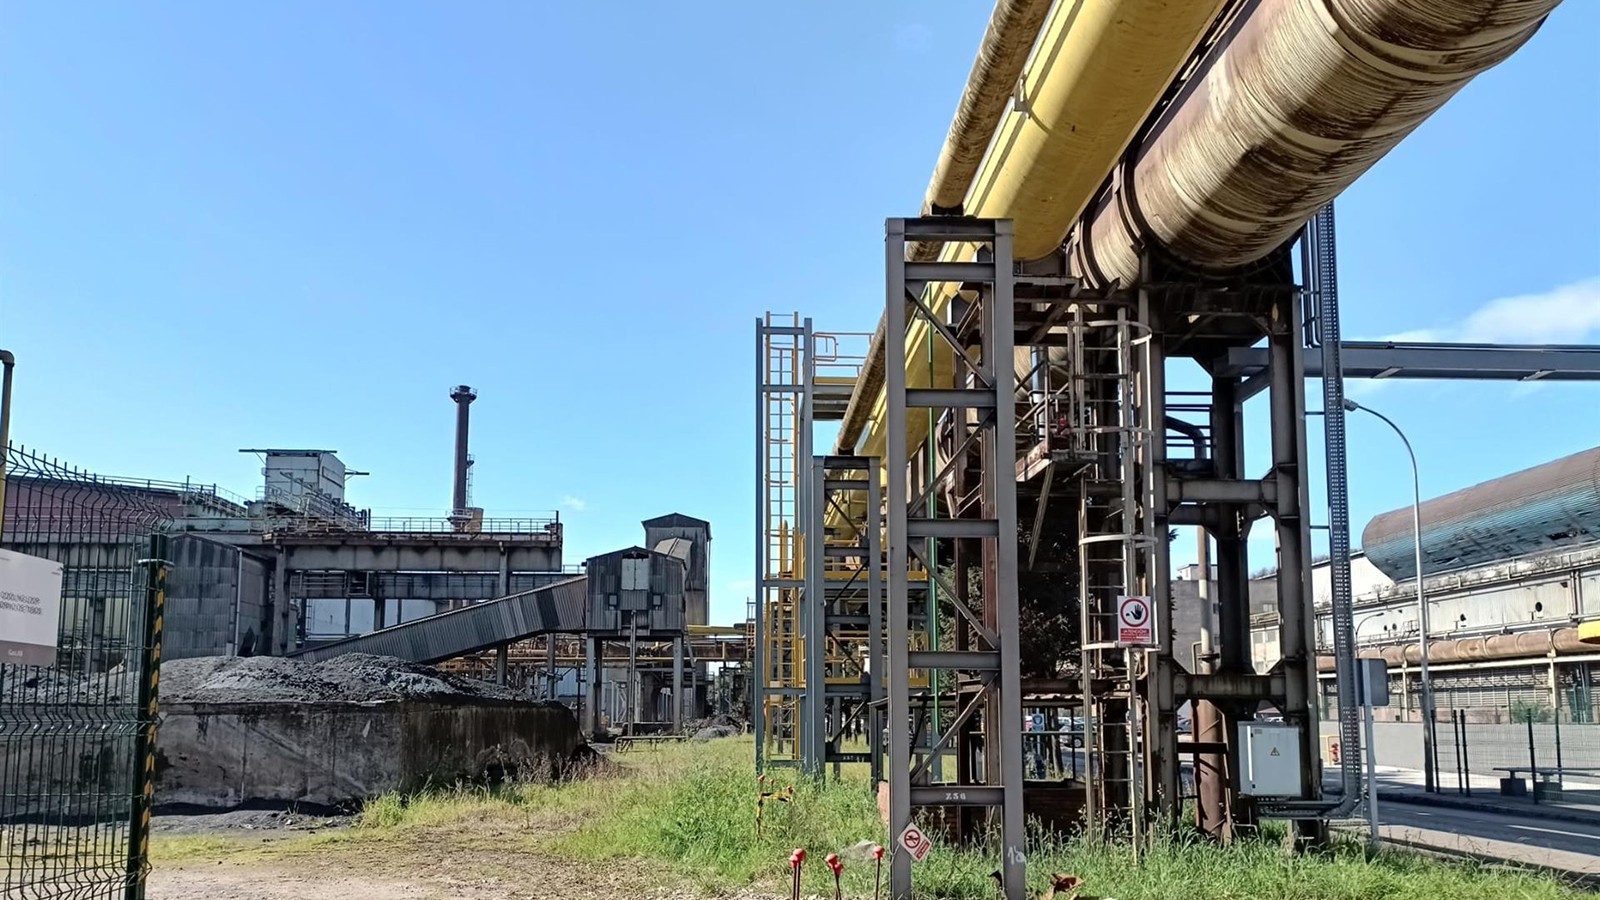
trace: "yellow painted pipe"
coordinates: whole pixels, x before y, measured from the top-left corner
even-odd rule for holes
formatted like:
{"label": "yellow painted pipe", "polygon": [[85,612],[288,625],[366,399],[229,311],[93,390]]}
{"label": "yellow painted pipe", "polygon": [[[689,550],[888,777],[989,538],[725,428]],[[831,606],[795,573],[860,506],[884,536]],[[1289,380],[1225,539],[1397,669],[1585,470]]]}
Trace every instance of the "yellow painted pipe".
{"label": "yellow painted pipe", "polygon": [[[1017,259],[1041,258],[1055,251],[1225,3],[1221,0],[1062,0],[1051,11],[1021,79],[1021,103],[1005,114],[963,205],[966,212],[980,217],[1013,219]],[[929,347],[933,349],[933,380],[937,386],[949,385],[953,358],[941,339],[930,342],[930,329],[919,321],[907,336],[907,385],[913,387],[929,386]],[[861,379],[857,392],[871,391],[877,396],[854,423],[848,419],[840,434],[840,450],[847,453],[865,427],[866,443],[857,445],[867,455],[881,455],[886,442],[882,427],[886,409],[881,376]],[[927,436],[926,411],[908,412],[909,448],[915,451]],[[952,285],[930,296],[935,313],[941,313],[954,293]],[[945,248],[944,259],[971,258],[972,245]],[[882,367],[881,353],[867,365]]]}

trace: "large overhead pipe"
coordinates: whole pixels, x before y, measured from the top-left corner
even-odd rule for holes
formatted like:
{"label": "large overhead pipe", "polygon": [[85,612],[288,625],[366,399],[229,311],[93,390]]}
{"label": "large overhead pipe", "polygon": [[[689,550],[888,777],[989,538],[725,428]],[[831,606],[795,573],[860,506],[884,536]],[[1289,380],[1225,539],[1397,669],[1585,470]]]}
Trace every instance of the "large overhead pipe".
{"label": "large overhead pipe", "polygon": [[[1053,4],[1048,0],[997,0],[928,186],[922,210],[925,215],[961,210],[999,122],[1006,111],[1045,17]],[[867,360],[847,408],[838,446],[848,449],[865,424],[874,400],[881,394],[884,378],[884,339],[886,320],[881,316],[868,347]],[[932,261],[942,244],[918,241],[909,245],[908,256],[917,261]]]}
{"label": "large overhead pipe", "polygon": [[1155,125],[1105,201],[1079,227],[1069,246],[1075,274],[1102,285],[1137,281],[1141,250],[1153,242],[1195,270],[1231,271],[1259,260],[1287,241],[1312,214],[1360,176],[1475,76],[1507,58],[1531,36],[1560,0],[1259,0],[1195,83]]}
{"label": "large overhead pipe", "polygon": [[[1513,659],[1528,659],[1534,661],[1546,661],[1552,657],[1593,652],[1594,647],[1581,641],[1578,627],[1562,627],[1548,630],[1457,639],[1429,641],[1429,661],[1435,664],[1466,663]],[[1363,658],[1382,658],[1391,666],[1415,666],[1419,664],[1421,649],[1414,643],[1362,650],[1358,655]],[[1319,656],[1317,662],[1320,671],[1332,671],[1335,666],[1333,656]]]}
{"label": "large overhead pipe", "polygon": [[[1051,4],[1050,0],[997,0],[927,189],[923,207],[924,214],[939,214],[960,210],[1001,117],[1016,90],[1017,81]],[[914,244],[912,253],[932,254],[934,245]]]}
{"label": "large overhead pipe", "polygon": [[[1014,220],[1015,258],[1029,260],[1053,254],[1222,10],[1226,0],[1081,0],[1054,4],[998,3],[930,186],[925,212],[959,206],[967,215]],[[883,326],[881,320],[837,439],[842,452],[852,452],[864,428],[882,424]],[[927,380],[928,334],[924,328],[912,335],[907,357],[922,369],[907,383],[917,387]],[[936,377],[948,376],[948,352],[934,343]],[[966,168],[974,147],[984,156],[975,173]],[[970,255],[970,247],[945,244],[946,253]],[[929,249],[912,245],[911,258],[927,260]],[[873,434],[868,453],[878,453],[884,436]],[[941,310],[951,291],[930,299],[936,311]],[[925,430],[913,416],[913,431],[924,436]]]}

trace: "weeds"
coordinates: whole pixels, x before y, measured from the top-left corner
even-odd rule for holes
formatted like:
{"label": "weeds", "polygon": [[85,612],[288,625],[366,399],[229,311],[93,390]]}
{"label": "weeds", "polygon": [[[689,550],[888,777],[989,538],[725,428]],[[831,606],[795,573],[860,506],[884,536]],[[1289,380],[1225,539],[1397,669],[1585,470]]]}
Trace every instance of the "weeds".
{"label": "weeds", "polygon": [[[749,738],[727,738],[708,743],[658,747],[623,755],[620,763],[587,777],[556,783],[437,789],[410,796],[386,795],[369,802],[346,839],[353,841],[405,840],[418,830],[452,834],[470,822],[519,824],[531,850],[585,860],[650,860],[662,873],[664,883],[687,882],[716,890],[753,885],[781,891],[791,878],[790,850],[803,846],[813,855],[840,854],[844,896],[860,898],[872,895],[873,861],[855,849],[861,841],[889,844],[862,767],[846,768],[843,779],[823,783],[793,777],[794,801],[766,804],[760,835],[754,830],[758,787],[752,765],[753,745]],[[1135,900],[1370,900],[1446,900],[1487,897],[1497,900],[1574,900],[1583,895],[1547,877],[1396,852],[1371,855],[1358,843],[1342,843],[1322,854],[1287,854],[1274,831],[1224,847],[1183,833],[1159,838],[1136,858],[1125,843],[1064,836],[1039,830],[1029,836],[1029,873],[1033,896],[1046,887],[1054,871],[1083,876],[1085,895]],[[914,870],[916,897],[973,900],[995,897],[992,877],[997,858],[992,849],[938,845]],[[833,873],[821,865],[804,867],[804,894],[833,896]],[[780,789],[792,783],[789,771],[778,769]]]}

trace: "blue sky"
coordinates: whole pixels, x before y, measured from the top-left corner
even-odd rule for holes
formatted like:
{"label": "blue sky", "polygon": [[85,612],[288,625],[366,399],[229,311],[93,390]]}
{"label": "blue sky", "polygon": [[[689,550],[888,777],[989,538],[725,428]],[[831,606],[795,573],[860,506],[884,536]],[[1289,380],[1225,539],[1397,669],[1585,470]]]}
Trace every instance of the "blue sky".
{"label": "blue sky", "polygon": [[[631,5],[350,3],[87,5],[10,1],[0,6],[0,344],[19,355],[14,438],[104,473],[213,480],[253,493],[259,464],[237,447],[327,446],[373,477],[353,483],[352,500],[384,514],[440,515],[449,503],[453,383],[474,384],[475,497],[493,516],[563,508],[570,561],[639,540],[639,519],[677,510],[713,521],[714,618],[741,617],[752,571],[752,320],[765,309],[804,310],[825,330],[870,330],[882,308],[881,220],[915,211],[986,20],[988,3]],[[1590,64],[1600,7],[1570,0],[1515,58],[1474,82],[1346,194],[1339,207],[1345,325],[1352,338],[1423,332],[1444,339],[1600,340],[1600,169],[1600,79]],[[1587,447],[1600,441],[1600,386],[1390,384],[1361,396],[1405,425],[1423,457],[1425,493],[1438,493]],[[1409,497],[1408,475],[1380,422],[1351,424],[1355,527]]]}

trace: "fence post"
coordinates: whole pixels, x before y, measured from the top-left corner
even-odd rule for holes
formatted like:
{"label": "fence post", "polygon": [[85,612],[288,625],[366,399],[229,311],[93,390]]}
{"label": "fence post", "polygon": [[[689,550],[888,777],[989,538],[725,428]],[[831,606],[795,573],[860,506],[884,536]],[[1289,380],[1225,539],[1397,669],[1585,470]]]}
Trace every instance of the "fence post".
{"label": "fence post", "polygon": [[150,820],[153,808],[159,676],[166,586],[168,538],[160,533],[150,536],[148,559],[141,560],[146,576],[146,610],[141,658],[142,669],[138,685],[139,723],[135,738],[133,799],[129,831],[128,874],[126,885],[126,900],[143,900],[149,847]]}
{"label": "fence post", "polygon": [[1527,712],[1527,727],[1530,770],[1529,789],[1533,803],[1538,804],[1537,777],[1537,769],[1534,738],[1534,714],[1531,705]]}
{"label": "fence post", "polygon": [[1464,794],[1465,782],[1461,761],[1460,710],[1452,708],[1450,712],[1451,716],[1453,747],[1456,772],[1458,784],[1458,794]]}
{"label": "fence post", "polygon": [[1559,718],[1560,713],[1558,708],[1554,711],[1553,718],[1553,723],[1555,742],[1556,764],[1556,777],[1559,784],[1563,779],[1563,760]]}
{"label": "fence post", "polygon": [[1470,761],[1468,750],[1467,722],[1465,714],[1465,710],[1461,710],[1460,730],[1461,734],[1461,754],[1462,768],[1465,775],[1465,794],[1470,797],[1472,793]]}

